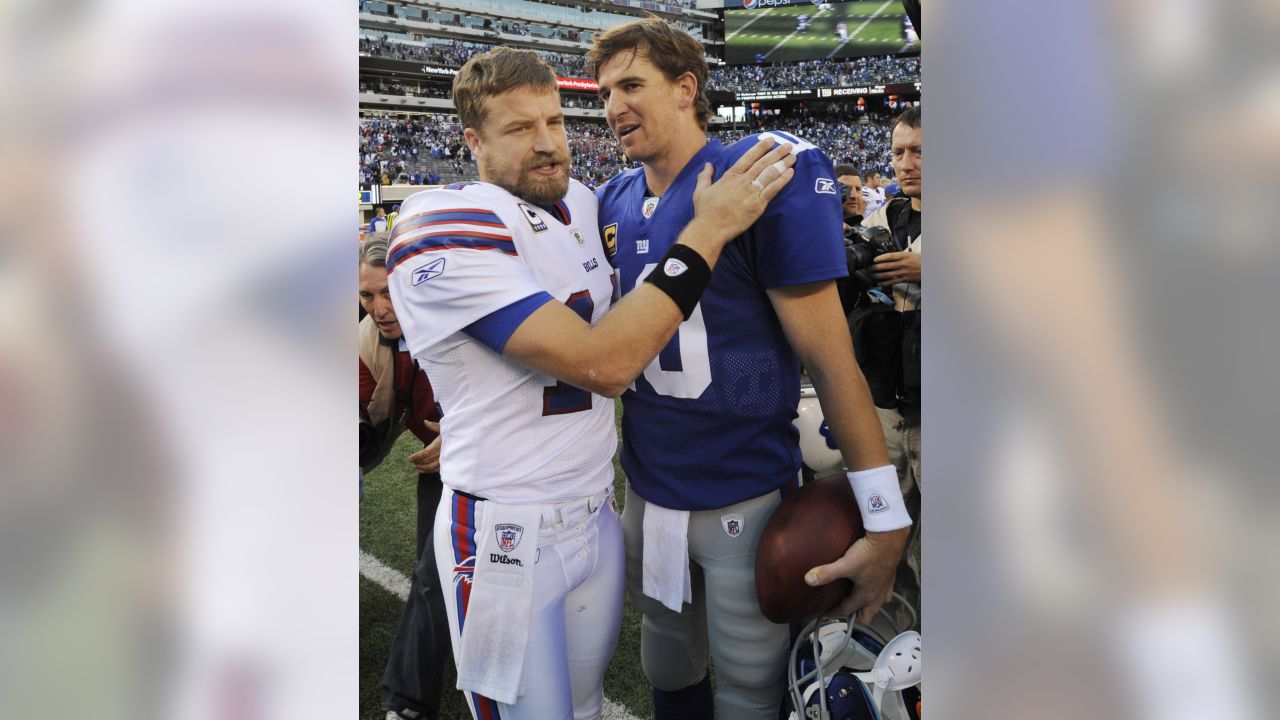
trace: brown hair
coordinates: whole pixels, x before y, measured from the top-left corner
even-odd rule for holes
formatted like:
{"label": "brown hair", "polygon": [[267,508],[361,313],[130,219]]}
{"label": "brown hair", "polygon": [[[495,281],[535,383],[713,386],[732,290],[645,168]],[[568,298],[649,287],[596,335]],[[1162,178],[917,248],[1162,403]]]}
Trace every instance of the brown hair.
{"label": "brown hair", "polygon": [[706,92],[708,71],[703,48],[695,38],[653,14],[646,18],[614,27],[603,33],[595,35],[593,47],[586,55],[594,78],[598,79],[600,67],[620,53],[631,52],[647,60],[660,70],[669,81],[673,82],[686,72],[691,73],[697,81],[697,95],[695,101],[695,114],[702,129],[706,131],[711,112],[710,105]]}
{"label": "brown hair", "polygon": [[554,91],[559,91],[554,70],[532,51],[498,47],[493,50],[474,56],[463,65],[452,84],[452,98],[463,126],[479,131],[487,119],[486,99],[520,87],[530,87]]}
{"label": "brown hair", "polygon": [[897,116],[892,123],[891,130],[896,130],[896,126],[904,124],[913,129],[921,128],[922,112],[920,106],[912,106]]}

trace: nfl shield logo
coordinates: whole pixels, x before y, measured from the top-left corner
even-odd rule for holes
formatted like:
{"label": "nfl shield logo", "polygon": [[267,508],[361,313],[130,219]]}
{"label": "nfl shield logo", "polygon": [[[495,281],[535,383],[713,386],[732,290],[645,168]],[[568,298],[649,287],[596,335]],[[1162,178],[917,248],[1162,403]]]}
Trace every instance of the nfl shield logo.
{"label": "nfl shield logo", "polygon": [[495,525],[495,531],[499,547],[504,552],[510,552],[519,544],[524,530],[521,525],[508,523]]}
{"label": "nfl shield logo", "polygon": [[647,219],[651,217],[655,211],[660,198],[656,197],[647,197],[644,201],[642,209],[643,217]]}
{"label": "nfl shield logo", "polygon": [[880,494],[874,493],[868,499],[868,508],[870,512],[875,513],[888,510],[888,504]]}
{"label": "nfl shield logo", "polygon": [[723,529],[729,537],[737,538],[741,535],[743,528],[743,515],[735,513],[724,515],[721,519]]}

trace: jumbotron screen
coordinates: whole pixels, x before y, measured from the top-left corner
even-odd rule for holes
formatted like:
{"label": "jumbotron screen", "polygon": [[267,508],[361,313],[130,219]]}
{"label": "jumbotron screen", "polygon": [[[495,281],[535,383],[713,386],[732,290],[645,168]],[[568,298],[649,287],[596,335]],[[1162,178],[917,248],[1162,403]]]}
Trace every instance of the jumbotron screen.
{"label": "jumbotron screen", "polygon": [[920,49],[920,40],[898,0],[859,0],[851,2],[815,2],[811,0],[742,0],[742,9],[725,9],[726,60],[729,65],[892,54]]}

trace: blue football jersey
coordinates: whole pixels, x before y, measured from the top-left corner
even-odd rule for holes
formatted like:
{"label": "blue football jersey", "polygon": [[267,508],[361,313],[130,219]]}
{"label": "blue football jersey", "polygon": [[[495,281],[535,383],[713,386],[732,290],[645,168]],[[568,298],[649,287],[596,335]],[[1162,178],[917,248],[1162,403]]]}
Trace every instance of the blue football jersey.
{"label": "blue football jersey", "polygon": [[751,135],[727,147],[712,140],[688,163],[662,198],[649,197],[642,168],[626,170],[597,191],[602,238],[618,272],[621,293],[630,292],[659,262],[693,216],[692,192],[704,163],[712,162],[717,178],[764,135],[793,145],[795,175],[754,226],[725,247],[698,307],[624,396],[622,464],[635,491],[647,500],[668,508],[694,510],[719,508],[770,492],[795,478],[801,463],[795,419],[801,372],[765,289],[835,279],[847,275],[842,236],[843,216],[832,163],[819,148],[782,132]]}

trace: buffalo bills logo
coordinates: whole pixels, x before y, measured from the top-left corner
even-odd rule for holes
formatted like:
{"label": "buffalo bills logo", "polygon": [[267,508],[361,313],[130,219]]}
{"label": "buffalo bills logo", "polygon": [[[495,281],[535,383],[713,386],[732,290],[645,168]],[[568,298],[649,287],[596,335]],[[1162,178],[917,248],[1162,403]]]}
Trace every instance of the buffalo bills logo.
{"label": "buffalo bills logo", "polygon": [[735,538],[741,536],[743,529],[743,523],[744,517],[740,514],[735,513],[724,515],[721,519],[723,529],[729,537]]}
{"label": "buffalo bills logo", "polygon": [[523,526],[517,524],[503,523],[495,526],[495,532],[499,547],[503,552],[510,552],[516,548],[521,540],[524,530]]}
{"label": "buffalo bills logo", "polygon": [[453,580],[454,584],[465,583],[470,586],[473,581],[475,562],[475,557],[472,556],[467,558],[460,563],[455,565],[453,572]]}
{"label": "buffalo bills logo", "polygon": [[869,512],[876,513],[885,511],[889,509],[888,503],[885,500],[880,494],[874,492],[867,500]]}

